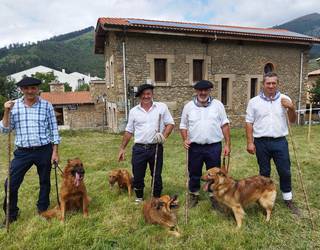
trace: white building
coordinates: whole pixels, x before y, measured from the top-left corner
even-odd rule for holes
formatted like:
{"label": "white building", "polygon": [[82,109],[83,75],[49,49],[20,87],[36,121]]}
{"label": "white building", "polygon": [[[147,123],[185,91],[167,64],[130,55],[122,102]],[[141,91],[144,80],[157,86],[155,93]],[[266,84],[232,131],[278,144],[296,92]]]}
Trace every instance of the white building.
{"label": "white building", "polygon": [[101,80],[101,78],[95,77],[91,77],[89,73],[89,75],[82,74],[78,72],[74,72],[69,74],[65,72],[65,70],[60,71],[47,67],[41,65],[36,67],[35,67],[19,72],[12,74],[8,76],[15,80],[16,82],[20,81],[23,77],[24,76],[30,76],[38,72],[41,73],[47,73],[52,72],[56,76],[58,81],[62,83],[69,83],[72,88],[72,90],[75,90],[78,86],[78,85],[82,83],[86,83],[89,84],[91,80]]}

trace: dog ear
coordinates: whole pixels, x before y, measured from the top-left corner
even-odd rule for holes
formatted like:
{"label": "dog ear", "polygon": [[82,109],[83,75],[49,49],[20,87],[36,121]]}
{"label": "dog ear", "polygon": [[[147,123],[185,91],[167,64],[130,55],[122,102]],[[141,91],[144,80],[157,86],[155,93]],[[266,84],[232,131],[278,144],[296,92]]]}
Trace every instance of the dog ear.
{"label": "dog ear", "polygon": [[68,158],[67,163],[70,164],[71,162],[70,158],[69,160]]}

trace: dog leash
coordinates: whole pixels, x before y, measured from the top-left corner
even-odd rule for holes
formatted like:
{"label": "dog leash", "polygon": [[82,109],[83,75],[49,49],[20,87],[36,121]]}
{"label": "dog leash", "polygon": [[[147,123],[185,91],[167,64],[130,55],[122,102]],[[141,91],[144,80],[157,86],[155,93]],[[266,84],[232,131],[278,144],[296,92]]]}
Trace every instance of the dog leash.
{"label": "dog leash", "polygon": [[57,201],[60,208],[60,203],[58,189],[58,185],[57,172],[57,168],[59,169],[62,174],[63,172],[56,161],[53,162],[53,167],[55,171],[55,183],[56,189]]}

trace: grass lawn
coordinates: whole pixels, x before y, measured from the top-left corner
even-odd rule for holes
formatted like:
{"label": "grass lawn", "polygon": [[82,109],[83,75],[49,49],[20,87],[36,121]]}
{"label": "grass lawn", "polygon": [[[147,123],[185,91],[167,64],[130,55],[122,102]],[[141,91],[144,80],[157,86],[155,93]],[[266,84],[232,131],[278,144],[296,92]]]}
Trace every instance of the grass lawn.
{"label": "grass lawn", "polygon": [[[290,214],[283,204],[280,192],[278,192],[275,208],[269,223],[265,223],[262,209],[255,205],[247,208],[243,227],[236,231],[233,217],[219,214],[211,209],[207,194],[202,193],[199,205],[189,211],[189,225],[184,225],[184,209],[185,179],[184,175],[185,153],[178,133],[173,134],[165,145],[163,177],[164,187],[163,194],[178,194],[180,198],[179,224],[182,234],[180,238],[169,236],[166,231],[158,226],[145,224],[141,211],[141,207],[134,204],[133,198],[129,200],[126,192],[118,193],[116,189],[110,190],[107,179],[107,172],[111,169],[121,167],[131,169],[131,143],[127,149],[126,161],[122,163],[117,163],[117,157],[121,136],[90,131],[62,132],[62,143],[60,147],[61,166],[64,166],[68,158],[79,157],[84,163],[86,170],[85,182],[92,201],[89,207],[89,218],[83,219],[81,214],[68,214],[65,225],[56,220],[48,222],[36,215],[36,204],[39,187],[35,166],[28,172],[20,189],[19,196],[19,205],[21,213],[18,222],[11,225],[9,234],[4,230],[0,230],[0,249],[156,249],[301,249],[320,248],[320,186],[318,182],[320,178],[320,126],[312,126],[311,144],[307,144],[307,127],[297,127],[293,129],[295,142],[298,149],[298,157],[300,162],[317,232],[313,236],[304,201],[303,194],[298,178],[296,164],[289,138],[292,167],[292,173],[294,197],[303,214],[302,218],[296,218]],[[255,157],[247,153],[244,129],[232,129],[231,175],[236,178],[242,178],[258,174],[258,168]],[[6,175],[7,163],[6,149],[7,137],[0,135],[0,199],[2,203],[4,194],[3,183]],[[54,184],[54,175],[52,171],[52,183],[51,202],[52,206],[57,205]],[[150,194],[150,176],[148,171],[145,193],[148,198]],[[272,177],[278,185],[278,176],[273,166]],[[5,218],[2,212],[0,217]]]}

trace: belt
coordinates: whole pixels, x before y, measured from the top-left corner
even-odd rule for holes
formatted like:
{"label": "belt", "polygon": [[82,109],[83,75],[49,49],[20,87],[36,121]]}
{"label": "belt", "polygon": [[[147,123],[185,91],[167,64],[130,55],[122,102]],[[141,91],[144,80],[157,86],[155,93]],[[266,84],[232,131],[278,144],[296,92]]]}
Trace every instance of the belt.
{"label": "belt", "polygon": [[283,136],[281,137],[255,137],[254,140],[264,140],[268,141],[275,140],[281,140],[286,138]]}
{"label": "belt", "polygon": [[34,151],[42,149],[50,145],[51,144],[48,144],[40,146],[24,147],[21,147],[17,146],[18,151],[19,150],[26,151]]}
{"label": "belt", "polygon": [[149,144],[135,143],[134,145],[139,147],[143,147],[145,149],[150,149],[154,147],[156,147],[157,144]]}

